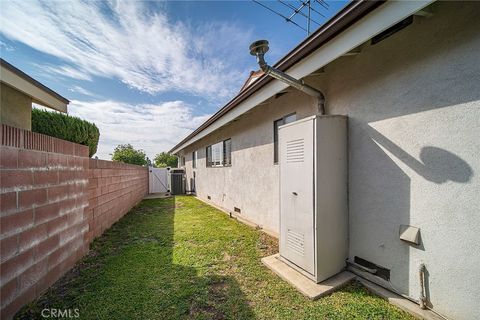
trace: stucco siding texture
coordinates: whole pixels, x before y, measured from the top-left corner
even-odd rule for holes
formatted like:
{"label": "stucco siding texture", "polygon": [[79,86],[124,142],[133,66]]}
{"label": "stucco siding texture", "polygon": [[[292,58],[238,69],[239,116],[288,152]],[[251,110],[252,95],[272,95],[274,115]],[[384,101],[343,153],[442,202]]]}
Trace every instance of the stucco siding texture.
{"label": "stucco siding texture", "polygon": [[27,130],[31,130],[31,120],[32,98],[29,96],[3,83],[0,83],[0,119],[1,123],[7,125]]}
{"label": "stucco siding texture", "polygon": [[[273,121],[293,112],[297,113],[297,120],[313,114],[316,107],[314,100],[300,93],[294,91],[284,95],[241,117],[236,121],[216,131],[185,150],[187,178],[187,190],[193,177],[192,168],[192,152],[198,149],[198,158],[196,172],[196,193],[199,198],[208,201],[229,211],[234,212],[234,206],[241,210],[241,217],[254,223],[269,231],[278,233],[279,227],[278,205],[279,195],[279,176],[278,165],[274,163],[273,136]],[[229,138],[232,138],[232,167],[206,168],[206,146]]]}
{"label": "stucco siding texture", "polygon": [[[475,319],[480,313],[480,273],[478,269],[480,262],[480,177],[480,35],[480,2],[457,3],[440,2],[433,5],[431,17],[415,17],[413,24],[375,45],[363,44],[359,55],[341,57],[325,67],[325,74],[304,79],[326,93],[328,113],[349,115],[349,258],[361,257],[391,270],[391,283],[395,289],[418,300],[420,292],[418,273],[419,264],[423,262],[427,268],[426,294],[433,309],[454,319]],[[277,99],[272,98],[236,121],[202,139],[185,149],[188,182],[192,178],[191,151],[199,150],[196,177],[197,197],[206,200],[209,195],[211,202],[233,212],[233,206],[241,208],[243,217],[267,229],[278,232],[279,217],[278,166],[273,165],[273,121],[292,112],[297,112],[298,119],[315,113],[315,102],[303,94],[293,90]],[[205,146],[228,138],[232,139],[232,166],[224,168],[205,168]],[[421,242],[417,247],[399,239],[399,228],[402,223],[420,228]]]}
{"label": "stucco siding texture", "polygon": [[[364,47],[358,56],[341,58],[326,68],[327,79],[325,89],[331,112],[350,116],[349,199],[350,242],[349,255],[351,259],[357,256],[391,269],[391,282],[397,290],[417,299],[420,294],[418,269],[421,262],[427,265],[427,295],[434,309],[455,319],[474,319],[480,314],[480,288],[471,284],[480,282],[480,248],[471,244],[479,243],[480,145],[480,40],[479,3],[464,3],[460,6],[452,3],[436,3],[431,18],[416,18],[414,24],[378,44]],[[420,228],[421,243],[418,247],[399,240],[399,227],[402,223]]]}

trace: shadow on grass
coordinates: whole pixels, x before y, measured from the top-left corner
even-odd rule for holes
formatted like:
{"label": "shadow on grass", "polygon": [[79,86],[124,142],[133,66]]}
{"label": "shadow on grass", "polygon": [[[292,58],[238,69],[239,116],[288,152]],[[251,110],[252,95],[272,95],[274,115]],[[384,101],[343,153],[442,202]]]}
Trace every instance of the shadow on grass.
{"label": "shadow on grass", "polygon": [[164,199],[145,200],[93,243],[90,253],[41,297],[25,307],[16,315],[16,319],[42,319],[42,309],[71,310],[79,309],[80,319],[251,319],[255,316],[236,280],[229,276],[205,273],[200,277],[198,268],[174,263],[176,259],[183,261],[195,261],[195,253],[186,243],[175,243],[174,220],[178,209],[183,204],[173,197]]}

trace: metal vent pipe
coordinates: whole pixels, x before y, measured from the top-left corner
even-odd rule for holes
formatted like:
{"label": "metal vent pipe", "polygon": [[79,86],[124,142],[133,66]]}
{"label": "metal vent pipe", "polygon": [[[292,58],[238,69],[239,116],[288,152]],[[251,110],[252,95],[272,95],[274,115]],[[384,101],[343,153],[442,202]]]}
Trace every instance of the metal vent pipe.
{"label": "metal vent pipe", "polygon": [[293,87],[299,90],[304,92],[309,95],[317,98],[318,104],[318,110],[319,114],[324,115],[325,113],[325,98],[324,94],[320,91],[306,84],[303,80],[299,80],[267,64],[264,58],[265,53],[269,50],[268,41],[266,40],[259,40],[254,42],[250,46],[250,55],[256,56],[258,64],[263,72],[268,75],[279,80],[284,82]]}

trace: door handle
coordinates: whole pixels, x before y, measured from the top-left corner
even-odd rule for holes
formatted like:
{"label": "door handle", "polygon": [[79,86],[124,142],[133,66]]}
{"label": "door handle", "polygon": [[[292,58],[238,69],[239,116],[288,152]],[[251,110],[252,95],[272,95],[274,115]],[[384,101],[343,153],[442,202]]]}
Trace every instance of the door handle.
{"label": "door handle", "polygon": [[298,195],[297,192],[292,192],[293,195],[297,196]]}

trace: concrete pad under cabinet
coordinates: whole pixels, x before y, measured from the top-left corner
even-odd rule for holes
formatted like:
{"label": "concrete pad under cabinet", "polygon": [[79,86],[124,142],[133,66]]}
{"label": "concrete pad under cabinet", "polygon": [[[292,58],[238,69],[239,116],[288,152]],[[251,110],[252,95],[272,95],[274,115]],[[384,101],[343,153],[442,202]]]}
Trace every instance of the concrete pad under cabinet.
{"label": "concrete pad under cabinet", "polygon": [[334,291],[337,290],[345,285],[356,277],[355,275],[347,271],[342,272],[322,282],[317,284],[279,259],[279,254],[275,254],[261,259],[262,263],[282,278],[293,286],[304,295],[310,299],[314,300],[330,294]]}
{"label": "concrete pad under cabinet", "polygon": [[310,299],[314,300],[330,294],[339,289],[351,281],[355,279],[364,285],[367,290],[385,299],[391,304],[396,306],[419,319],[430,320],[444,320],[444,318],[429,310],[421,310],[418,305],[380,286],[349,271],[344,271],[318,284],[317,284],[279,259],[279,254],[275,254],[261,259],[262,263],[279,276],[293,286],[304,295]]}

